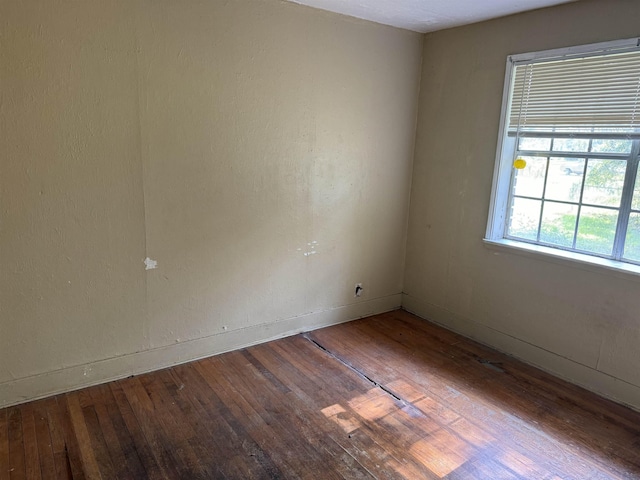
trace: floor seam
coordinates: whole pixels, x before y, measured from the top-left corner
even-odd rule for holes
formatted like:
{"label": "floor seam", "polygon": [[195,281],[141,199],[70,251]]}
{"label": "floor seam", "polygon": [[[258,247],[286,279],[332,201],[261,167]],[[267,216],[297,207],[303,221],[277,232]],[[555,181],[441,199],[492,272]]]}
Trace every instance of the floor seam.
{"label": "floor seam", "polygon": [[318,348],[322,350],[328,355],[342,364],[362,378],[369,382],[375,387],[379,388],[392,397],[397,401],[401,402],[404,405],[410,405],[410,403],[396,394],[382,383],[376,381],[368,375],[331,351],[310,336],[310,335],[306,333],[301,336],[313,344]]}

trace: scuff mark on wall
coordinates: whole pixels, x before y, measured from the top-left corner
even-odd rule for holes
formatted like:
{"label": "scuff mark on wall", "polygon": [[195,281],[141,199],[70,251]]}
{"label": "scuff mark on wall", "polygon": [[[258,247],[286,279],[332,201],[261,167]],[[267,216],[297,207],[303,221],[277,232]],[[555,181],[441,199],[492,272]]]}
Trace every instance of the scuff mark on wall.
{"label": "scuff mark on wall", "polygon": [[156,269],[157,267],[157,261],[153,260],[148,257],[146,257],[144,261],[145,266],[145,270],[149,270]]}
{"label": "scuff mark on wall", "polygon": [[[317,253],[316,248],[318,244],[318,242],[314,240],[314,241],[307,243],[307,246],[311,248],[307,251],[302,254],[305,256],[315,255]],[[303,250],[299,248],[298,251],[299,251]]]}

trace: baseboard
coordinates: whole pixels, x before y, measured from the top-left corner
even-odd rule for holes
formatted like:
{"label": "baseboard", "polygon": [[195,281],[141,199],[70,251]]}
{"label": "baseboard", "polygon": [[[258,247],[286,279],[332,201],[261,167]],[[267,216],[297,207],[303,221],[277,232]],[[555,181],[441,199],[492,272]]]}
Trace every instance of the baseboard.
{"label": "baseboard", "polygon": [[262,324],[157,348],[97,361],[0,383],[0,408],[14,405],[70,391],[164,368],[304,332],[396,309],[401,305],[401,293],[376,299]]}
{"label": "baseboard", "polygon": [[406,294],[402,296],[402,308],[420,317],[507,354],[567,381],[607,398],[636,410],[640,411],[640,387],[629,383],[536,346],[444,309]]}

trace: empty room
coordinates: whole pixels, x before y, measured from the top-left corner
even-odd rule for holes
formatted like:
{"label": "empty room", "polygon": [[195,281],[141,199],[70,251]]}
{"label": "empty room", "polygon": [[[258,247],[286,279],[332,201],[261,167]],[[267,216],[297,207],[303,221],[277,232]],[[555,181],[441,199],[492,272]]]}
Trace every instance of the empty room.
{"label": "empty room", "polygon": [[0,0],[0,480],[29,479],[640,479],[640,1],[627,0]]}

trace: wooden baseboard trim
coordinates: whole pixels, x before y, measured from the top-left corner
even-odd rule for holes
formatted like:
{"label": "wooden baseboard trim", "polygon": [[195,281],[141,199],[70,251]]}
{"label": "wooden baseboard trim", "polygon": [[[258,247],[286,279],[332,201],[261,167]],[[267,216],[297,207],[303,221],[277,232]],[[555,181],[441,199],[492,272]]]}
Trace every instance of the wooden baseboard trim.
{"label": "wooden baseboard trim", "polygon": [[34,375],[0,383],[0,408],[14,405],[107,382],[172,366],[304,332],[396,309],[401,305],[401,294],[392,295],[272,322],[224,332],[214,335],[111,358]]}
{"label": "wooden baseboard trim", "polygon": [[418,316],[485,345],[507,354],[569,382],[584,388],[606,398],[627,406],[640,412],[640,387],[585,365],[576,362],[474,321],[460,316],[440,307],[418,299],[407,294],[403,294],[402,308]]}

